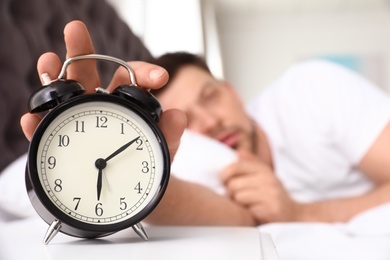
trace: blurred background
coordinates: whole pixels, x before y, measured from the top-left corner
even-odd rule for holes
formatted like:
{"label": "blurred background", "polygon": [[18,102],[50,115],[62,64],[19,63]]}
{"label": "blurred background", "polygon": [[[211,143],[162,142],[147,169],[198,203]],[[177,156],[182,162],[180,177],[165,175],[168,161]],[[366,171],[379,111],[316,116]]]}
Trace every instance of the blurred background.
{"label": "blurred background", "polygon": [[306,59],[319,58],[333,61],[357,71],[386,91],[390,92],[390,0],[163,0],[109,0],[118,11],[121,16],[144,42],[153,55],[157,56],[166,52],[184,50],[204,55],[214,74],[231,82],[238,90],[245,101],[249,101],[282,73],[292,64]]}

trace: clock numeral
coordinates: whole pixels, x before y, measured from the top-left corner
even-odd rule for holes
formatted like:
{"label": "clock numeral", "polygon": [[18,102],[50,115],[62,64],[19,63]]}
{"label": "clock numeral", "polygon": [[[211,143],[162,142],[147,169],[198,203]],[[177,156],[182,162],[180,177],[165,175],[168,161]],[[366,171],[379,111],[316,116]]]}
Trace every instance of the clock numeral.
{"label": "clock numeral", "polygon": [[124,134],[124,123],[121,123],[121,133],[119,134]]}
{"label": "clock numeral", "polygon": [[107,128],[107,121],[108,121],[107,117],[103,116],[97,116],[96,119],[97,119],[96,122],[96,127],[99,128]]}
{"label": "clock numeral", "polygon": [[120,209],[122,210],[126,210],[127,208],[127,203],[123,200],[125,200],[125,197],[121,198],[120,199]]}
{"label": "clock numeral", "polygon": [[134,189],[135,190],[136,190],[138,194],[141,194],[141,192],[143,189],[143,187],[142,189],[139,181],[138,183]]}
{"label": "clock numeral", "polygon": [[81,198],[80,197],[76,197],[72,200],[74,201],[78,201],[76,203],[76,205],[74,209],[75,210],[77,210],[80,202],[81,200]]}
{"label": "clock numeral", "polygon": [[57,146],[62,147],[67,147],[69,145],[70,141],[70,139],[68,135],[61,135],[57,136],[59,137],[59,145]]}
{"label": "clock numeral", "polygon": [[95,214],[100,217],[101,215],[102,217],[103,213],[102,203],[97,203],[97,204],[95,208]]}
{"label": "clock numeral", "polygon": [[142,166],[142,172],[146,174],[147,173],[148,173],[150,169],[149,170],[149,165],[147,161],[143,161],[142,164],[143,168]]}
{"label": "clock numeral", "polygon": [[137,146],[136,150],[143,150],[142,144],[143,146],[143,140],[140,138],[136,140],[136,144],[138,144],[138,148]]}
{"label": "clock numeral", "polygon": [[78,132],[85,133],[85,127],[84,129],[85,123],[84,121],[76,121],[76,128],[75,132]]}
{"label": "clock numeral", "polygon": [[48,159],[48,164],[49,164],[48,168],[50,169],[54,169],[56,165],[56,158],[54,156],[50,156]]}
{"label": "clock numeral", "polygon": [[62,180],[60,179],[56,179],[54,182],[55,185],[54,190],[54,191],[59,192],[63,191],[62,190]]}

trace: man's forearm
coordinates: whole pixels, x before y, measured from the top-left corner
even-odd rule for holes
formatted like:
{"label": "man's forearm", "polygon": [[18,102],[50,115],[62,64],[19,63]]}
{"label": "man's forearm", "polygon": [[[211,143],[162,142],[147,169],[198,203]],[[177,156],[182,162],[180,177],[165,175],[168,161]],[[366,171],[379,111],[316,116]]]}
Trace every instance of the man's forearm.
{"label": "man's forearm", "polygon": [[295,209],[296,217],[293,221],[308,222],[345,222],[350,220],[354,216],[368,209],[390,201],[390,182],[377,187],[372,191],[364,195],[357,197],[329,200],[305,204],[298,204]]}
{"label": "man's forearm", "polygon": [[255,225],[255,222],[247,210],[232,201],[226,197],[219,195],[207,188],[198,184],[180,180],[172,175],[166,192],[160,203],[152,213],[147,217],[146,221],[151,224],[170,225],[225,225],[248,226]]}

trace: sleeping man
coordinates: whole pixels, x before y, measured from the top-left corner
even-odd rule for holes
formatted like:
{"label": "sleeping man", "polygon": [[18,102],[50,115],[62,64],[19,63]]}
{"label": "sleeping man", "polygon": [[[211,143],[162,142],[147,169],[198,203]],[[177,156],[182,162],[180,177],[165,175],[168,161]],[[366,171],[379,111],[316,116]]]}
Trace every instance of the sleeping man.
{"label": "sleeping man", "polygon": [[[249,212],[260,232],[272,234],[280,259],[362,259],[389,259],[390,227],[388,220],[390,216],[390,98],[366,80],[342,67],[322,61],[307,61],[293,66],[248,105],[244,106],[233,87],[226,82],[214,79],[202,58],[188,53],[170,53],[157,58],[154,63],[167,69],[170,77],[168,82],[163,88],[152,90],[161,102],[164,109],[176,108],[186,113],[188,124],[172,166],[172,174],[184,180],[202,185],[215,192],[194,205],[193,217],[187,215],[187,223],[199,223],[197,212],[214,203],[211,199],[216,197],[229,198],[233,206],[238,205]],[[200,224],[209,223],[216,214],[210,206],[209,217]],[[182,194],[193,192],[193,198],[199,198],[195,189]],[[230,221],[237,220],[227,214]]]}
{"label": "sleeping man", "polygon": [[376,87],[357,75],[341,67],[322,61],[310,61],[295,65],[270,86],[247,108],[243,105],[234,88],[226,82],[215,79],[201,58],[187,53],[170,53],[156,59],[154,63],[166,68],[171,78],[164,87],[153,91],[160,101],[164,109],[176,108],[185,112],[188,120],[188,129],[212,138],[237,151],[239,159],[219,172],[219,178],[226,188],[228,197],[249,211],[257,224],[272,222],[345,222],[361,212],[390,200],[390,99]]}

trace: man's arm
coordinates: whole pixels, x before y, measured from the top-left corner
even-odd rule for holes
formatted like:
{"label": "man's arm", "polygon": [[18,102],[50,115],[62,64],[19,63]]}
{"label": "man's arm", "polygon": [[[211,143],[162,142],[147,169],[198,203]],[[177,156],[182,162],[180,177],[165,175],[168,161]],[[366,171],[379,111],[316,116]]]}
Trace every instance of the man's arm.
{"label": "man's arm", "polygon": [[228,198],[217,194],[209,189],[201,185],[179,179],[171,175],[167,190],[160,203],[152,213],[146,220],[151,224],[174,225],[215,225],[246,226],[252,226],[256,224],[248,210],[240,206]]}
{"label": "man's arm", "polygon": [[368,209],[390,201],[390,123],[389,123],[370,148],[358,165],[358,169],[365,173],[376,185],[374,189],[368,193],[361,196],[343,199],[324,201],[308,204],[301,204],[296,206],[296,221],[324,221],[328,222],[347,221],[357,214]]}
{"label": "man's arm", "polygon": [[250,210],[258,223],[279,222],[345,222],[351,219],[355,215],[368,209],[390,201],[390,122],[387,126],[381,133],[357,166],[364,173],[376,184],[375,188],[366,194],[360,196],[320,201],[312,203],[299,203],[291,199],[287,192],[270,167],[252,156],[245,155],[243,159],[225,170],[221,175],[222,180],[225,184],[232,199]]}

